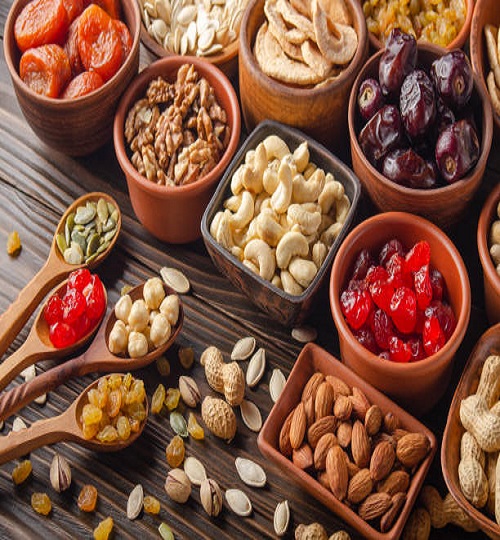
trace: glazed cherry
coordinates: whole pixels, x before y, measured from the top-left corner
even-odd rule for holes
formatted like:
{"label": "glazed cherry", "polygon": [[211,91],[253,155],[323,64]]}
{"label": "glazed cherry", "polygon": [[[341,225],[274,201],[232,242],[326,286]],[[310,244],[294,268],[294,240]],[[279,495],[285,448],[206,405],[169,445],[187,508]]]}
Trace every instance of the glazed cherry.
{"label": "glazed cherry", "polygon": [[426,317],[430,317],[435,316],[439,322],[446,339],[449,339],[456,327],[456,319],[450,305],[434,299],[426,309],[425,312]]}
{"label": "glazed cherry", "polygon": [[72,345],[77,340],[76,335],[74,329],[70,325],[63,322],[57,322],[49,327],[49,338],[53,345],[57,348],[64,348]]}
{"label": "glazed cherry", "polygon": [[434,354],[442,348],[446,341],[444,333],[440,325],[438,318],[434,316],[430,316],[425,321],[422,336],[424,349],[427,356]]}
{"label": "glazed cherry", "polygon": [[370,320],[370,326],[374,337],[379,348],[383,350],[388,350],[390,338],[395,334],[395,329],[391,319],[387,313],[387,312],[382,309],[378,309],[373,312],[373,314]]}
{"label": "glazed cherry", "polygon": [[56,323],[57,321],[62,320],[62,317],[64,308],[62,300],[58,295],[52,295],[48,300],[45,306],[44,311],[44,318],[49,326]]}
{"label": "glazed cherry", "polygon": [[93,275],[90,281],[83,291],[83,294],[86,299],[88,317],[92,320],[97,320],[101,318],[106,308],[106,298],[104,292],[104,288],[100,279],[97,275]]}
{"label": "glazed cherry", "polygon": [[347,290],[342,293],[340,300],[342,311],[350,327],[357,330],[363,326],[367,319],[373,304],[369,293],[365,290]]}
{"label": "glazed cherry", "polygon": [[415,293],[407,287],[402,286],[395,290],[390,303],[390,315],[397,329],[404,334],[408,334],[414,331],[416,323],[417,302]]}
{"label": "glazed cherry", "polygon": [[79,317],[85,312],[87,306],[86,304],[86,300],[83,294],[76,289],[68,289],[62,299],[64,307],[62,321],[70,325],[76,322]]}
{"label": "glazed cherry", "polygon": [[370,78],[363,81],[360,86],[357,100],[359,112],[365,121],[369,120],[384,104],[384,98],[381,87],[377,80]]}
{"label": "glazed cherry", "polygon": [[390,308],[391,300],[395,290],[394,285],[387,280],[381,279],[382,280],[377,280],[370,284],[369,290],[373,300],[376,306],[382,309],[387,312]]}
{"label": "glazed cherry", "polygon": [[405,363],[410,361],[412,357],[412,351],[410,345],[401,339],[396,336],[391,336],[389,344],[389,357],[392,361],[401,363]]}
{"label": "glazed cherry", "polygon": [[432,300],[433,294],[432,285],[430,277],[428,263],[414,273],[414,287],[418,306],[419,310],[425,310],[429,305]]}
{"label": "glazed cherry", "polygon": [[435,269],[430,269],[430,279],[432,290],[432,296],[434,300],[442,300],[444,293],[445,284],[443,276],[439,270]]}
{"label": "glazed cherry", "polygon": [[401,242],[397,239],[393,238],[383,245],[379,255],[379,261],[380,265],[385,266],[391,258],[393,254],[397,253],[402,256],[406,254],[403,246]]}
{"label": "glazed cherry", "polygon": [[440,57],[433,62],[430,71],[431,77],[437,91],[445,103],[452,109],[460,109],[468,103],[472,94],[473,88],[473,77],[471,65],[465,53],[461,49],[456,49]]}
{"label": "glazed cherry", "polygon": [[374,354],[378,354],[378,348],[377,343],[373,334],[371,330],[366,327],[362,327],[361,329],[357,330],[354,334],[358,342]]}
{"label": "glazed cherry", "polygon": [[435,187],[437,181],[436,177],[436,173],[432,164],[423,159],[417,152],[411,149],[397,149],[391,152],[385,157],[381,171],[384,176],[395,183],[412,188],[423,189],[429,189]]}
{"label": "glazed cherry", "polygon": [[354,264],[353,273],[351,279],[354,280],[360,280],[364,279],[369,269],[373,262],[371,255],[367,249],[362,249],[358,255]]}
{"label": "glazed cherry", "polygon": [[430,254],[431,252],[429,243],[426,241],[420,241],[415,244],[406,255],[405,259],[406,263],[406,269],[410,272],[414,272],[421,268],[421,267],[430,263]]}
{"label": "glazed cherry", "polygon": [[91,275],[90,271],[86,268],[82,268],[72,272],[68,278],[68,288],[77,290],[80,292],[82,292],[84,288],[88,285],[91,279]]}
{"label": "glazed cherry", "polygon": [[384,95],[392,94],[394,96],[398,96],[403,81],[407,74],[414,70],[417,60],[417,43],[414,37],[401,31],[400,29],[394,28],[391,32],[386,42],[384,51],[380,59],[379,66],[379,82]]}
{"label": "glazed cherry", "polygon": [[401,118],[407,134],[411,139],[415,139],[424,135],[428,132],[436,117],[436,97],[432,82],[428,76],[423,70],[418,69],[413,71],[405,78],[401,87],[400,98],[399,102]]}

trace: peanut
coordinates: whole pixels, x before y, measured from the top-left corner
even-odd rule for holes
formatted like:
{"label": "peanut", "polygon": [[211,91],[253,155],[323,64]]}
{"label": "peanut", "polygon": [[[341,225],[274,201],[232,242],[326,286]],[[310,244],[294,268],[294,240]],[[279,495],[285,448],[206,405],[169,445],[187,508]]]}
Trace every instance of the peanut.
{"label": "peanut", "polygon": [[486,503],[488,496],[488,481],[482,467],[478,460],[472,457],[468,457],[467,459],[459,461],[458,472],[460,487],[466,499],[478,508],[482,508]]}
{"label": "peanut", "polygon": [[489,409],[500,399],[500,356],[495,355],[491,355],[486,358],[483,366],[476,394],[484,398]]}
{"label": "peanut", "polygon": [[477,394],[473,394],[461,401],[460,408],[460,417],[463,427],[473,435],[483,450],[488,452],[492,452],[500,450],[500,417],[490,412],[486,402],[485,398]]}
{"label": "peanut", "polygon": [[485,454],[474,437],[469,431],[465,431],[462,436],[461,440],[460,453],[461,460],[465,460],[471,458],[476,459],[481,465],[484,469],[485,463]]}
{"label": "peanut", "polygon": [[426,540],[429,538],[431,529],[431,521],[430,516],[427,510],[421,507],[418,507],[412,511],[403,531],[403,535],[402,536],[403,540]]}

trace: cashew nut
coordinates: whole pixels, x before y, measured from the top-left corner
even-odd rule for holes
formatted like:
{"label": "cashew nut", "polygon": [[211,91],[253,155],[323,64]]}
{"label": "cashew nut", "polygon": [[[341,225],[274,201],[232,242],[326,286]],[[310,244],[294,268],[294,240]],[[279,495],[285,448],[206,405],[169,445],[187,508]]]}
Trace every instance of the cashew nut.
{"label": "cashew nut", "polygon": [[274,210],[279,213],[283,213],[286,212],[291,200],[293,188],[292,171],[290,166],[287,161],[283,160],[280,165],[278,172],[279,185],[271,196],[271,205]]}
{"label": "cashew nut", "polygon": [[318,168],[314,163],[310,162],[302,173],[305,179],[308,180],[316,170]]}
{"label": "cashew nut", "polygon": [[271,280],[274,274],[276,266],[276,259],[273,251],[266,242],[260,239],[254,239],[247,244],[244,250],[244,259],[252,262],[256,267],[257,265],[259,275],[264,279]]}
{"label": "cashew nut", "polygon": [[293,179],[293,200],[297,203],[301,203],[317,201],[319,196],[322,191],[325,184],[325,172],[321,169],[316,169],[309,179],[307,181],[302,174],[295,175]]}
{"label": "cashew nut", "polygon": [[282,270],[280,276],[284,291],[289,294],[294,295],[299,295],[303,293],[303,288],[298,284],[290,273],[286,270]]}
{"label": "cashew nut", "polygon": [[277,274],[275,274],[272,279],[271,282],[272,284],[278,288],[282,289],[283,287],[281,279],[279,275]]}
{"label": "cashew nut", "polygon": [[242,181],[243,166],[239,166],[233,174],[230,185],[231,187],[231,192],[235,195],[239,194],[244,188]]}
{"label": "cashew nut", "polygon": [[237,212],[238,208],[240,207],[242,198],[242,194],[240,192],[238,195],[234,195],[226,199],[223,203],[224,208],[229,210],[234,213]]}
{"label": "cashew nut", "polygon": [[[267,192],[265,191],[260,192],[255,199],[254,206],[254,216],[258,216],[261,211],[267,206],[269,206],[270,202],[270,198]],[[269,201],[269,203],[265,203],[265,201]]]}
{"label": "cashew nut", "polygon": [[281,160],[288,154],[290,154],[290,150],[286,143],[279,137],[275,135],[269,135],[263,142],[265,147],[268,161],[271,161],[276,158]]}
{"label": "cashew nut", "polygon": [[236,213],[232,215],[230,220],[230,224],[233,229],[240,229],[246,226],[252,219],[254,215],[254,197],[250,191],[243,191],[241,194],[241,203]]}
{"label": "cashew nut", "polygon": [[242,264],[248,268],[253,272],[258,275],[259,275],[259,268],[251,261],[246,259],[242,259]]}
{"label": "cashew nut", "polygon": [[341,224],[345,223],[350,207],[350,202],[347,196],[345,194],[337,201],[336,212],[336,221]]}
{"label": "cashew nut", "polygon": [[331,181],[326,181],[322,191],[318,197],[318,203],[320,204],[322,213],[327,214],[332,207],[335,201],[340,200],[344,193],[344,186],[339,182],[335,180]]}
{"label": "cashew nut", "polygon": [[285,233],[285,229],[271,216],[270,212],[266,212],[260,214],[256,219],[258,236],[270,246],[276,247],[278,243]]}
{"label": "cashew nut", "polygon": [[341,232],[344,223],[335,222],[322,233],[320,237],[320,240],[327,245],[331,246]]}
{"label": "cashew nut", "polygon": [[313,261],[300,258],[296,257],[291,260],[289,265],[288,270],[293,277],[302,287],[307,288],[317,274],[317,267]]}
{"label": "cashew nut", "polygon": [[230,250],[230,249],[234,243],[232,236],[231,225],[232,214],[229,210],[225,210],[223,214],[220,218],[218,224],[215,236],[216,241],[224,247],[225,249]]}
{"label": "cashew nut", "polygon": [[218,211],[214,216],[210,225],[210,233],[213,238],[216,239],[217,233],[218,228],[221,220],[224,214],[224,212],[222,211]]}
{"label": "cashew nut", "polygon": [[274,193],[279,184],[277,169],[269,167],[264,171],[263,178],[263,187],[266,192],[270,195]]}
{"label": "cashew nut", "polygon": [[291,258],[295,256],[306,257],[309,251],[309,245],[304,235],[298,232],[288,232],[283,235],[276,248],[276,261],[279,268],[283,269],[289,266]]}
{"label": "cashew nut", "polygon": [[297,172],[302,173],[306,168],[309,162],[310,155],[309,152],[307,141],[303,141],[294,151],[292,155],[297,168]]}
{"label": "cashew nut", "polygon": [[318,269],[320,268],[326,258],[328,252],[328,248],[323,242],[319,241],[313,245],[312,250],[312,259]]}
{"label": "cashew nut", "polygon": [[289,222],[292,226],[295,224],[299,226],[299,232],[307,236],[316,233],[321,223],[321,216],[320,212],[309,212],[304,206],[297,204],[291,204],[288,208],[287,214]]}

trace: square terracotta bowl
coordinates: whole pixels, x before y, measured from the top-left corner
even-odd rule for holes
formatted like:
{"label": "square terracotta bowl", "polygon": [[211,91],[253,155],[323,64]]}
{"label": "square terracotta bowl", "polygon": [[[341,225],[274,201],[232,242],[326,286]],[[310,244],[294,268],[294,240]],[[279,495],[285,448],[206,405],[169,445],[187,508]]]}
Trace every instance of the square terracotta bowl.
{"label": "square terracotta bowl", "polygon": [[[436,439],[432,432],[417,420],[357,375],[326,351],[313,343],[308,343],[302,350],[297,359],[280,396],[270,413],[258,437],[258,445],[262,454],[277,464],[285,476],[295,482],[349,525],[358,531],[363,537],[378,540],[399,538],[411,510],[416,500],[437,449]],[[352,509],[338,499],[314,477],[297,466],[280,452],[279,447],[280,431],[288,415],[300,401],[302,392],[308,380],[316,372],[321,372],[324,376],[332,375],[343,380],[347,385],[361,389],[370,403],[378,405],[384,415],[390,412],[400,420],[400,427],[406,431],[423,433],[430,443],[429,451],[412,476],[406,496],[406,500],[398,517],[387,532],[382,533],[371,524],[365,521]]]}
{"label": "square terracotta bowl", "polygon": [[[351,227],[357,207],[361,189],[359,181],[352,171],[320,144],[300,131],[272,120],[267,120],[258,125],[245,141],[226,170],[202,218],[201,226],[202,234],[208,252],[217,268],[236,286],[242,290],[257,306],[274,318],[288,326],[302,322],[310,312],[315,297],[326,276],[341,242]],[[231,184],[234,173],[245,161],[245,155],[270,135],[277,135],[286,143],[292,152],[304,141],[307,141],[311,161],[327,173],[331,172],[337,181],[341,183],[344,191],[350,201],[350,207],[342,227],[327,253],[314,278],[302,292],[296,295],[288,293],[248,268],[241,260],[218,243],[209,230],[216,214],[223,209],[223,203],[232,195]]]}

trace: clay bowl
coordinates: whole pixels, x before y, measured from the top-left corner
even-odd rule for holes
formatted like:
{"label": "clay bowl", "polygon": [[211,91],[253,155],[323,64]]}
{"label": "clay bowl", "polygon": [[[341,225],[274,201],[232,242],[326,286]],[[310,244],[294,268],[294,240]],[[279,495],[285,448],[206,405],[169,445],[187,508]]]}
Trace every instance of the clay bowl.
{"label": "clay bowl", "polygon": [[[376,215],[364,221],[352,230],[340,247],[332,267],[329,292],[331,310],[338,333],[341,357],[344,363],[371,384],[386,394],[415,415],[421,415],[430,410],[439,400],[445,391],[451,374],[455,354],[465,335],[470,317],[471,301],[470,283],[465,265],[458,251],[446,234],[427,220],[409,213],[389,212]],[[447,298],[456,318],[456,328],[446,344],[435,354],[424,359],[409,363],[400,363],[382,360],[358,342],[343,316],[340,305],[340,296],[352,274],[353,265],[360,251],[366,247],[375,257],[387,240],[397,237],[408,251],[419,240],[427,240],[431,249],[430,266],[440,271],[446,284]]]}
{"label": "clay bowl", "polygon": [[[271,410],[258,437],[258,445],[262,454],[277,464],[282,471],[284,477],[293,481],[333,512],[343,521],[358,531],[362,537],[377,540],[391,540],[399,538],[405,523],[416,500],[437,449],[436,437],[424,425],[377,390],[326,351],[313,343],[308,343],[302,350],[295,362],[286,384],[277,401]],[[364,393],[371,404],[378,404],[384,415],[390,412],[399,418],[403,429],[413,432],[424,433],[430,442],[430,450],[423,462],[419,465],[412,478],[407,494],[407,499],[398,517],[391,528],[386,533],[382,533],[370,524],[361,519],[355,511],[349,508],[307,472],[298,467],[279,451],[279,438],[281,429],[288,415],[300,400],[303,389],[307,381],[316,371],[326,375],[333,375],[341,379],[351,387],[358,387]]]}
{"label": "clay bowl", "polygon": [[[484,28],[487,23],[492,24],[498,27],[500,23],[500,12],[498,9],[498,3],[493,0],[476,0],[470,33],[470,54],[472,66],[482,84],[486,85],[486,78],[490,70],[484,34]],[[500,115],[492,108],[493,120],[496,134],[500,133]]]}
{"label": "clay bowl", "polygon": [[[239,106],[236,94],[229,80],[216,66],[196,57],[166,56],[149,65],[132,82],[120,101],[114,122],[114,145],[117,158],[126,178],[131,201],[136,216],[150,233],[162,241],[178,244],[192,242],[201,236],[200,223],[202,215],[223,173],[231,160],[238,146],[241,127]],[[156,184],[139,173],[130,161],[131,155],[124,139],[124,124],[129,111],[135,102],[143,97],[150,81],[160,76],[169,81],[175,81],[178,69],[186,63],[193,64],[200,76],[205,78],[214,89],[218,102],[226,112],[231,132],[229,144],[217,165],[206,175],[193,183],[174,187]]]}
{"label": "clay bowl", "polygon": [[31,90],[19,77],[18,68],[21,55],[14,37],[14,26],[16,18],[24,7],[31,0],[14,0],[5,24],[3,45],[5,58],[20,107],[28,123],[39,138],[49,146],[61,152],[74,156],[87,155],[103,145],[111,139],[113,118],[121,95],[133,77],[137,74],[139,65],[140,25],[140,13],[136,0],[121,0],[122,19],[126,24],[133,40],[132,49],[118,72],[100,88],[89,94],[76,99],[56,99],[45,97]]}
{"label": "clay bowl", "polygon": [[350,64],[335,81],[320,88],[303,89],[284,84],[265,75],[259,66],[253,53],[254,42],[258,30],[265,19],[263,9],[265,0],[250,0],[244,13],[240,29],[239,60],[239,81],[241,104],[246,127],[249,132],[262,120],[271,119],[290,125],[303,131],[336,153],[346,152],[347,108],[349,93],[355,78],[367,58],[368,44],[366,25],[360,2],[356,0],[345,0],[353,19],[353,24],[358,36],[358,49]]}
{"label": "clay bowl", "polygon": [[[447,50],[451,50],[457,48],[463,48],[464,45],[471,32],[471,23],[473,19],[474,7],[474,0],[465,0],[466,8],[466,16],[464,24],[456,36],[446,47]],[[371,32],[368,32],[369,42],[372,49],[377,50],[381,49],[384,46],[382,42],[376,35]],[[363,5],[364,1],[361,2]]]}
{"label": "clay bowl", "polygon": [[[353,222],[361,190],[359,180],[344,164],[313,139],[294,129],[274,121],[268,120],[258,125],[245,141],[227,169],[202,218],[202,233],[206,248],[215,265],[234,285],[240,289],[261,309],[286,326],[300,323],[306,319],[313,306],[318,290],[324,282],[339,245]],[[310,153],[310,161],[323,168],[325,172],[329,171],[344,185],[345,193],[351,201],[351,206],[344,224],[337,238],[331,247],[326,258],[314,279],[302,294],[296,296],[285,292],[249,269],[236,257],[219,244],[210,233],[210,226],[214,217],[223,207],[223,202],[232,195],[231,180],[236,169],[244,162],[247,151],[254,148],[270,134],[276,134],[284,140],[292,152],[302,141],[307,140]]]}
{"label": "clay bowl", "polygon": [[460,441],[464,431],[459,414],[461,401],[473,393],[477,387],[484,362],[489,355],[500,355],[500,325],[497,324],[486,331],[480,338],[473,350],[467,362],[455,392],[449,411],[446,425],[443,436],[441,451],[441,467],[446,484],[451,494],[458,504],[489,538],[500,539],[500,527],[495,520],[473,506],[464,496],[461,490],[458,475],[458,466],[460,459]]}
{"label": "clay bowl", "polygon": [[484,205],[479,218],[477,232],[477,242],[479,257],[483,271],[484,295],[486,310],[490,324],[495,324],[500,322],[500,277],[497,272],[489,252],[489,243],[490,229],[493,222],[498,219],[497,211],[497,207],[500,201],[500,184],[498,184],[488,197],[487,201]]}
{"label": "clay bowl", "polygon": [[[375,169],[363,153],[358,142],[358,136],[362,127],[361,119],[357,111],[357,97],[360,84],[368,77],[378,78],[379,59],[383,51],[379,51],[368,60],[359,74],[352,88],[349,103],[348,120],[353,168],[373,202],[382,211],[400,210],[405,211],[411,208],[412,213],[418,214],[430,220],[441,227],[448,228],[459,221],[471,201],[481,182],[485,169],[492,141],[492,122],[491,105],[485,87],[474,74],[474,88],[471,103],[481,145],[481,152],[476,166],[463,178],[452,184],[432,189],[423,190],[406,187],[391,181]],[[437,57],[444,55],[444,49],[428,44],[418,44],[418,66],[428,68]]]}

